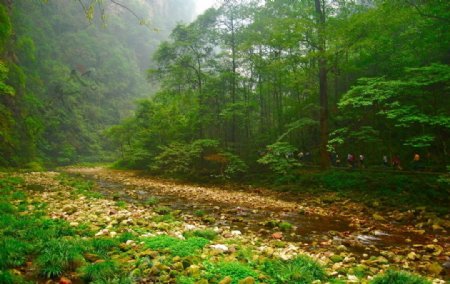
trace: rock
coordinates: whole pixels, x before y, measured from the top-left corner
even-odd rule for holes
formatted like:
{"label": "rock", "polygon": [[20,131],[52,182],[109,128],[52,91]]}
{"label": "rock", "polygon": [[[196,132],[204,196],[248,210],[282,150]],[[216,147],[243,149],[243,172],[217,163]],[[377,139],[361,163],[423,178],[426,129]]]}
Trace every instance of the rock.
{"label": "rock", "polygon": [[218,244],[214,245],[209,246],[213,249],[218,250],[224,252],[226,252],[230,249],[225,245],[221,244]]}
{"label": "rock", "polygon": [[241,231],[237,230],[232,230],[230,234],[235,237],[237,236],[241,236],[242,235]]}
{"label": "rock", "polygon": [[354,275],[347,275],[348,283],[359,283],[359,282],[358,278]]}
{"label": "rock", "polygon": [[372,216],[374,220],[379,221],[385,221],[385,218],[382,216],[376,213],[375,212]]}
{"label": "rock", "polygon": [[59,284],[72,284],[72,281],[69,279],[65,277],[61,277],[59,281]]}
{"label": "rock", "polygon": [[254,278],[249,276],[249,277],[246,278],[239,281],[238,284],[253,284],[255,283],[255,279]]}
{"label": "rock", "polygon": [[417,254],[414,252],[410,252],[407,256],[408,259],[413,260],[417,259],[419,258]]}
{"label": "rock", "polygon": [[192,276],[194,277],[200,275],[200,267],[197,265],[193,265],[189,266],[186,270],[186,272],[188,276]]}
{"label": "rock", "polygon": [[279,240],[281,240],[283,237],[283,233],[281,232],[276,232],[271,235],[272,237],[273,238]]}
{"label": "rock", "polygon": [[184,230],[187,231],[191,231],[196,229],[198,228],[194,225],[189,224],[185,224],[184,226]]}
{"label": "rock", "polygon": [[227,276],[218,283],[220,284],[228,284],[232,283],[232,278],[229,276]]}
{"label": "rock", "polygon": [[427,270],[433,275],[436,276],[440,274],[442,272],[443,268],[439,263],[433,262],[435,263],[431,263],[427,266]]}
{"label": "rock", "polygon": [[331,261],[335,263],[340,262],[344,260],[344,257],[340,255],[332,255],[330,258]]}
{"label": "rock", "polygon": [[125,244],[128,246],[129,245],[134,245],[135,243],[135,241],[133,240],[127,240]]}
{"label": "rock", "polygon": [[181,271],[184,270],[184,267],[182,262],[176,262],[172,265],[172,269],[177,271]]}
{"label": "rock", "polygon": [[111,234],[109,234],[111,238],[115,238],[117,235],[117,233],[113,231],[111,232],[109,233]]}
{"label": "rock", "polygon": [[70,226],[75,227],[79,226],[79,223],[77,222],[70,222]]}

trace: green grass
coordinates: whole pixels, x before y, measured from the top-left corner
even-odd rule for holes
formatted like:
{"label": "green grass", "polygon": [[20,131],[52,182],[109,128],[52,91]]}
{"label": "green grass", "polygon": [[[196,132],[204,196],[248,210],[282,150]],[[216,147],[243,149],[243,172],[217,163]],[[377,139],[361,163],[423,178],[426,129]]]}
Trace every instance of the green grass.
{"label": "green grass", "polygon": [[205,263],[206,271],[206,278],[210,280],[210,282],[215,283],[220,281],[227,276],[232,277],[232,284],[237,284],[239,281],[248,277],[253,277],[255,280],[258,279],[258,273],[249,266],[245,264],[238,262],[220,262],[218,263]]}
{"label": "green grass", "polygon": [[274,260],[268,261],[263,264],[262,270],[266,273],[271,277],[272,283],[288,283],[303,284],[310,283],[316,280],[324,281],[328,279],[327,278],[324,268],[311,258],[307,256],[299,256],[292,260],[284,261],[278,260]]}
{"label": "green grass", "polygon": [[84,263],[84,258],[82,255],[84,249],[80,242],[75,240],[70,239],[53,239],[47,243],[41,252],[36,261],[40,275],[50,278],[56,277],[62,275],[65,271],[72,270],[77,267],[79,263]]}
{"label": "green grass", "polygon": [[119,200],[121,201],[116,201],[116,206],[118,206],[120,208],[125,208],[127,207],[127,203],[124,201],[123,201]]}
{"label": "green grass", "polygon": [[159,206],[155,208],[154,207],[154,212],[158,214],[163,215],[169,214],[172,210],[172,209],[166,206]]}
{"label": "green grass", "polygon": [[281,229],[279,230],[286,231],[292,230],[293,226],[293,225],[288,222],[284,221],[282,222],[277,226]]}
{"label": "green grass", "polygon": [[160,235],[162,236],[158,236],[144,240],[147,247],[154,250],[166,251],[172,255],[184,257],[193,255],[200,250],[207,244],[209,243],[209,240],[199,237],[192,237],[186,240],[179,239],[165,235]]}
{"label": "green grass", "polygon": [[186,232],[183,235],[187,238],[195,237],[199,237],[210,240],[214,240],[217,236],[218,234],[214,230],[208,229],[204,229],[206,230],[198,230]]}
{"label": "green grass", "polygon": [[119,240],[117,239],[102,237],[104,238],[95,238],[91,240],[89,245],[92,247],[92,251],[95,255],[96,254],[105,259],[109,257],[108,254],[110,252],[116,248],[117,248],[119,244]]}
{"label": "green grass", "polygon": [[404,283],[413,284],[431,284],[431,282],[424,278],[407,272],[401,271],[388,270],[385,274],[377,276],[369,283],[374,284],[406,284]]}
{"label": "green grass", "polygon": [[203,210],[196,210],[195,212],[194,210],[194,215],[198,217],[202,217],[206,215],[206,212]]}
{"label": "green grass", "polygon": [[80,269],[84,279],[88,282],[97,283],[118,283],[122,284],[131,283],[131,280],[124,276],[122,272],[116,262],[110,261],[101,261],[103,262],[98,262],[86,265]]}
{"label": "green grass", "polygon": [[144,203],[145,205],[150,206],[154,206],[158,204],[159,203],[159,199],[156,197],[149,197]]}

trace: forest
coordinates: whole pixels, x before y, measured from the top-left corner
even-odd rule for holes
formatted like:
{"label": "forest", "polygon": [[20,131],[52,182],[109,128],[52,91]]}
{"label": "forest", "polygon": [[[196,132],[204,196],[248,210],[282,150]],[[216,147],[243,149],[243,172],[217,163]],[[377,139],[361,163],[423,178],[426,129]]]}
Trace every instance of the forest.
{"label": "forest", "polygon": [[450,2],[439,0],[17,0],[0,0],[0,283],[178,283],[183,284],[322,283],[447,283],[450,279],[450,21]]}

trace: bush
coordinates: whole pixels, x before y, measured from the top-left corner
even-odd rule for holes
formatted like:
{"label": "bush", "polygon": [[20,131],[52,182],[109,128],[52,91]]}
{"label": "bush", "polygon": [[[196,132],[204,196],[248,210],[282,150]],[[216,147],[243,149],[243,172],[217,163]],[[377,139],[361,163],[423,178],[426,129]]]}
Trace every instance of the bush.
{"label": "bush", "polygon": [[414,275],[410,273],[401,271],[396,271],[390,270],[383,274],[378,276],[373,279],[370,283],[373,284],[402,284],[406,283],[411,284],[430,284],[431,282],[426,279],[419,276]]}
{"label": "bush", "polygon": [[233,177],[248,170],[246,164],[237,156],[231,153],[223,151],[219,146],[218,140],[200,139],[195,141],[190,144],[175,142],[168,145],[160,147],[161,151],[159,155],[155,158],[154,163],[149,167],[155,171],[175,175],[216,177],[227,178]]}
{"label": "bush", "polygon": [[263,264],[263,271],[267,273],[272,278],[274,283],[294,283],[303,284],[310,283],[316,280],[325,281],[327,277],[324,268],[321,266],[314,260],[307,256],[300,256],[292,260],[284,261],[279,260],[269,261]]}
{"label": "bush", "polygon": [[299,168],[300,164],[293,155],[297,150],[296,148],[288,143],[284,142],[278,142],[267,146],[267,151],[265,155],[256,162],[261,164],[266,165],[275,173],[284,179],[292,180],[294,177],[294,169]]}

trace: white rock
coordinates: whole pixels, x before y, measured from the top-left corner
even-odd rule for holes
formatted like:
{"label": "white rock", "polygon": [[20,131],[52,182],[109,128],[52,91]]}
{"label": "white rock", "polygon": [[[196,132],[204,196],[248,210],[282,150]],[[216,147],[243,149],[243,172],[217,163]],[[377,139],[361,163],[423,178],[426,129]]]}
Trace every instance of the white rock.
{"label": "white rock", "polygon": [[109,234],[111,238],[113,238],[117,236],[117,232],[111,231],[113,232],[109,232],[111,233]]}
{"label": "white rock", "polygon": [[241,231],[237,230],[232,230],[231,233],[232,236],[238,236],[242,235]]}
{"label": "white rock", "polygon": [[197,227],[194,225],[189,224],[185,224],[184,227],[184,229],[188,231],[195,230]]}
{"label": "white rock", "polygon": [[230,249],[225,245],[221,244],[218,244],[214,245],[209,246],[213,249],[219,250],[223,252],[226,252]]}
{"label": "white rock", "polygon": [[348,278],[349,283],[359,283],[359,282],[358,278],[354,275],[347,275],[347,280]]}
{"label": "white rock", "polygon": [[127,245],[131,245],[135,243],[134,240],[127,240],[125,244]]}

